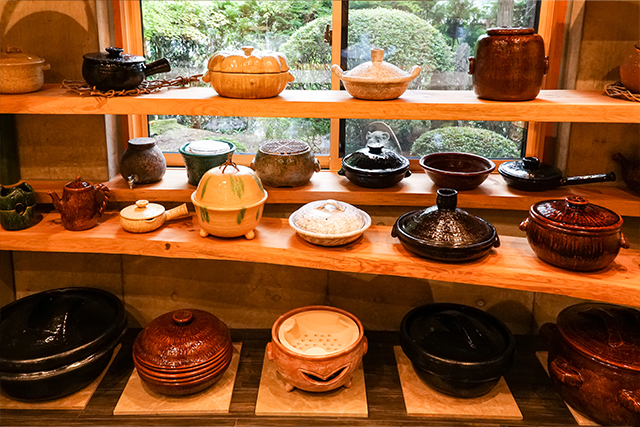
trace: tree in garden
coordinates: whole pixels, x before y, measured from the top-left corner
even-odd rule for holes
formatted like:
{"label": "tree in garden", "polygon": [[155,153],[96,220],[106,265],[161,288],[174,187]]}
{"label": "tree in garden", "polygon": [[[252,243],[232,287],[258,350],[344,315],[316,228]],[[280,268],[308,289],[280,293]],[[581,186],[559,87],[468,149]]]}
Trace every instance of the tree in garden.
{"label": "tree in garden", "polygon": [[496,158],[513,158],[520,157],[520,148],[519,144],[494,132],[489,130],[469,127],[446,127],[436,129],[426,132],[416,139],[411,150],[411,155],[419,157],[429,154],[439,152],[463,152],[476,153],[485,157]]}

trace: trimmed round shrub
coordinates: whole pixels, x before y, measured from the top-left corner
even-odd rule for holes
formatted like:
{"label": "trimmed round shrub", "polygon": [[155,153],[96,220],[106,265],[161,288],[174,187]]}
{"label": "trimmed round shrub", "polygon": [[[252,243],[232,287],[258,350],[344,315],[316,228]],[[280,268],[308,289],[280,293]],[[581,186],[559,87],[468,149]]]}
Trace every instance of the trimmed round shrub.
{"label": "trimmed round shrub", "polygon": [[489,130],[469,127],[446,127],[432,130],[424,133],[415,141],[411,150],[411,155],[421,157],[427,154],[439,152],[465,152],[472,153],[491,158],[511,158],[520,157],[520,149],[519,144],[495,132]]}

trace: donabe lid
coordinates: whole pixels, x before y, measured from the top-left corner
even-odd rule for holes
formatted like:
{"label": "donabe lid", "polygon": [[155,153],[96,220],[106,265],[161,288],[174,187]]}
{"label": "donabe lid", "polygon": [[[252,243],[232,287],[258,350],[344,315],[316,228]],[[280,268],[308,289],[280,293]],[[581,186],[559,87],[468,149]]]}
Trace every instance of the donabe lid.
{"label": "donabe lid", "polygon": [[344,72],[342,77],[344,81],[359,82],[377,82],[384,83],[409,81],[414,78],[411,73],[405,71],[396,66],[383,60],[384,54],[384,49],[374,48],[371,51],[371,61],[363,63],[348,71]]}
{"label": "donabe lid", "polygon": [[137,200],[134,205],[128,206],[121,210],[120,215],[125,219],[135,221],[140,221],[153,219],[164,214],[166,209],[161,204],[150,203],[146,200]]}
{"label": "donabe lid", "polygon": [[267,50],[262,51],[256,50],[252,47],[242,47],[242,51],[228,50],[217,51],[210,59],[208,63],[209,72],[235,73],[258,74],[274,74],[287,72],[289,68],[287,61],[284,55],[278,52]]}
{"label": "donabe lid", "polygon": [[530,210],[531,215],[536,219],[555,226],[569,230],[578,231],[603,232],[616,230],[621,227],[623,220],[617,213],[603,207],[589,203],[588,200],[578,196],[568,196],[561,200],[548,200],[539,202],[533,205]]}
{"label": "donabe lid", "polygon": [[330,235],[340,235],[362,229],[365,224],[365,220],[362,211],[347,203],[329,199],[330,200],[322,200],[308,203],[292,214],[295,226],[301,229],[309,232]]}
{"label": "donabe lid", "polygon": [[271,140],[267,141],[260,145],[259,149],[262,153],[272,155],[289,155],[305,153],[311,149],[308,144],[304,142],[295,140]]}
{"label": "donabe lid", "polygon": [[182,309],[163,314],[150,322],[136,338],[133,348],[134,357],[149,366],[160,368],[179,368],[196,367],[214,358],[229,349],[231,345],[231,339],[229,330],[225,323],[209,312],[196,309]]}
{"label": "donabe lid", "polygon": [[623,368],[640,371],[640,311],[632,308],[602,303],[583,303],[566,308],[558,315],[557,324],[559,333],[574,347],[581,352],[600,361]]}
{"label": "donabe lid", "polygon": [[44,63],[46,61],[44,59],[34,55],[23,53],[20,48],[16,47],[8,47],[5,52],[0,53],[0,65],[5,66],[10,66],[14,65],[17,66],[21,65],[40,64]]}
{"label": "donabe lid", "polygon": [[514,179],[518,181],[536,183],[559,183],[562,178],[562,172],[557,167],[540,162],[538,158],[534,157],[526,157],[520,160],[502,163],[498,168],[499,173],[505,177]]}
{"label": "donabe lid", "polygon": [[144,63],[145,59],[144,57],[126,53],[125,54],[123,48],[113,47],[107,47],[105,52],[101,51],[84,54],[82,58],[103,63],[108,63],[129,64],[131,65],[139,63]]}
{"label": "donabe lid", "polygon": [[409,160],[403,156],[383,147],[381,143],[368,143],[366,147],[350,154],[344,157],[342,163],[343,167],[360,172],[398,172],[403,169],[406,170],[409,166]]}
{"label": "donabe lid", "polygon": [[105,291],[89,288],[63,288],[43,292],[20,299],[0,309],[0,372],[31,372],[52,370],[84,359],[93,354],[104,350],[117,341],[126,328],[126,315],[122,302],[114,295]]}

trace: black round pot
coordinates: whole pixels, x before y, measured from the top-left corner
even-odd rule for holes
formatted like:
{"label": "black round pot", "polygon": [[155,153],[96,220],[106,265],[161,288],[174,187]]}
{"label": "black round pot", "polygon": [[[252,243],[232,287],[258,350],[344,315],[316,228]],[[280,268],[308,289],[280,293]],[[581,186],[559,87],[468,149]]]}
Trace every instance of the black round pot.
{"label": "black round pot", "polygon": [[538,158],[534,157],[526,157],[520,160],[502,163],[498,168],[498,171],[508,185],[515,188],[526,191],[545,191],[560,186],[585,184],[601,182],[615,181],[616,177],[614,172],[603,174],[576,176],[564,178],[562,172],[554,166],[540,162]]}
{"label": "black round pot", "polygon": [[91,86],[103,91],[115,90],[115,91],[136,89],[144,79],[152,75],[171,71],[170,63],[165,58],[146,64],[144,57],[123,53],[123,49],[114,47],[107,47],[106,52],[96,52],[83,55],[82,75],[86,82]]}
{"label": "black round pot", "polygon": [[478,397],[490,392],[513,363],[515,351],[515,340],[508,328],[496,318],[480,310],[464,305],[448,303],[436,303],[415,308],[405,315],[400,325],[400,341],[403,351],[411,361],[416,373],[427,385],[439,392],[457,397],[466,398]]}
{"label": "black round pot", "polygon": [[57,398],[73,392],[85,386],[98,376],[107,363],[114,349],[127,329],[126,314],[122,303],[115,295],[101,290],[89,288],[62,288],[43,292],[20,299],[0,309],[0,386],[9,396],[25,400],[37,400]]}
{"label": "black round pot", "polygon": [[399,183],[402,179],[411,175],[409,168],[409,160],[391,150],[384,148],[378,144],[368,144],[366,148],[359,150],[344,157],[342,161],[342,167],[338,172],[339,175],[346,176],[350,181],[359,186],[369,188],[385,188],[393,186]]}
{"label": "black round pot", "polygon": [[392,237],[397,237],[405,248],[421,256],[428,258],[446,262],[465,262],[477,260],[487,255],[492,248],[500,246],[499,238],[495,229],[489,222],[468,213],[456,207],[457,201],[457,191],[452,189],[441,189],[437,193],[436,206],[410,212],[403,215],[396,220],[391,232]]}

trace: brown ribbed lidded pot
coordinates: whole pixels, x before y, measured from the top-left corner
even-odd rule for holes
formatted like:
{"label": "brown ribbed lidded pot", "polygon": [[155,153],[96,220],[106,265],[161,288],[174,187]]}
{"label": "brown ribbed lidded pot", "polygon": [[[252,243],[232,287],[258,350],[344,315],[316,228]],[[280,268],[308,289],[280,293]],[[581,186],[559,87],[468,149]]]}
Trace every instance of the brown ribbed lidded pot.
{"label": "brown ribbed lidded pot", "polygon": [[199,392],[211,386],[220,379],[230,364],[233,350],[230,334],[226,325],[212,314],[202,310],[192,309],[184,309],[167,313],[155,319],[139,334],[134,343],[133,350],[134,363],[140,377],[150,389],[158,393],[170,395],[184,395]]}

